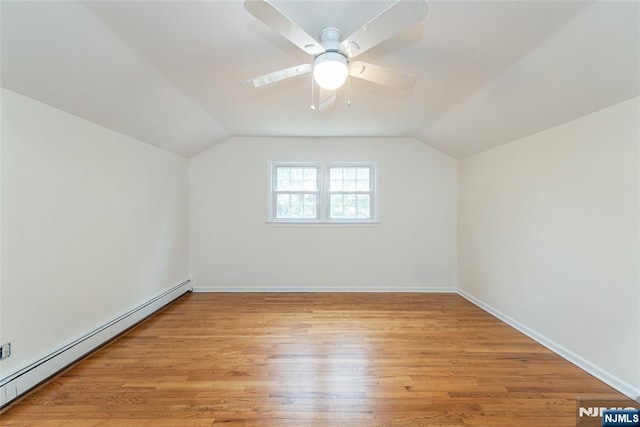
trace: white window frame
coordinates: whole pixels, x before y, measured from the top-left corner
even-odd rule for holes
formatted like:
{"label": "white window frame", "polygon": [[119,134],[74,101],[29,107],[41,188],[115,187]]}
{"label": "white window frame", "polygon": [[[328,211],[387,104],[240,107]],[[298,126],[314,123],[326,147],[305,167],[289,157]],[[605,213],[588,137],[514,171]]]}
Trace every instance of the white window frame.
{"label": "white window frame", "polygon": [[[267,223],[300,224],[375,224],[380,222],[379,215],[379,167],[378,162],[302,162],[270,161],[268,165],[268,184]],[[276,189],[276,171],[278,167],[317,167],[318,192],[316,212],[317,218],[308,219],[302,218],[276,218],[276,198],[278,193]],[[369,167],[370,191],[365,193],[370,195],[370,209],[371,217],[366,219],[358,218],[345,218],[333,219],[329,217],[329,170],[334,167]]]}

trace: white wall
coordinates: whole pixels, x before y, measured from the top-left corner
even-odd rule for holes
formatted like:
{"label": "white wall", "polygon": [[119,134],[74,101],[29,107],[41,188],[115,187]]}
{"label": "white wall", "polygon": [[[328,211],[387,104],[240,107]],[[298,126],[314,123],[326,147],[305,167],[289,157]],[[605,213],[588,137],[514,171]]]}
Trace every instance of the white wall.
{"label": "white wall", "polygon": [[[456,284],[456,247],[457,161],[413,139],[403,138],[246,138],[233,138],[190,160],[190,272],[195,288],[236,289],[303,289],[330,290],[343,289],[426,290],[430,288],[454,288]],[[266,225],[268,184],[268,160],[275,161],[379,161],[381,225],[327,226]],[[419,273],[412,272],[416,264]]]}
{"label": "white wall", "polygon": [[636,98],[459,162],[459,288],[577,356],[617,383],[640,394],[640,286],[639,133],[640,101]]}
{"label": "white wall", "polygon": [[0,362],[1,378],[6,377],[65,344],[170,288],[188,278],[188,215],[187,160],[9,91],[2,89],[2,227],[2,254],[0,342],[12,342],[12,356]]}

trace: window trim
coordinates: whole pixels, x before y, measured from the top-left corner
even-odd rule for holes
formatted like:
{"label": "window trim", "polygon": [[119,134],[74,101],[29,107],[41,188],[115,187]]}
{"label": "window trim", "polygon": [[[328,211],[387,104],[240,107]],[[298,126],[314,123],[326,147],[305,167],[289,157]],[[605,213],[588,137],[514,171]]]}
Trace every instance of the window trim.
{"label": "window trim", "polygon": [[[321,161],[317,162],[281,161],[268,161],[267,223],[276,224],[323,224],[357,225],[380,224],[379,209],[379,200],[380,196],[379,183],[379,163],[374,161],[350,162],[343,162]],[[276,205],[275,201],[277,193],[276,188],[276,171],[277,167],[316,167],[318,171],[318,186],[317,213],[318,217],[309,219],[301,218],[290,219],[286,218],[276,218]],[[363,219],[355,218],[351,219],[347,218],[333,219],[329,218],[329,170],[334,167],[366,167],[370,169],[370,191],[366,193],[371,196],[371,218]]]}
{"label": "window trim", "polygon": [[[320,210],[321,186],[322,185],[321,178],[321,164],[317,162],[269,162],[269,176],[268,199],[268,211],[267,222],[288,223],[288,222],[305,223],[314,223],[319,221],[320,215],[319,208]],[[318,214],[318,218],[312,218],[308,219],[302,218],[289,219],[276,217],[276,211],[277,205],[275,201],[277,195],[276,186],[277,185],[276,170],[279,167],[313,167],[317,168],[318,189],[317,188],[316,213]],[[294,190],[287,193],[296,193]],[[303,191],[300,193],[309,193],[304,191]]]}

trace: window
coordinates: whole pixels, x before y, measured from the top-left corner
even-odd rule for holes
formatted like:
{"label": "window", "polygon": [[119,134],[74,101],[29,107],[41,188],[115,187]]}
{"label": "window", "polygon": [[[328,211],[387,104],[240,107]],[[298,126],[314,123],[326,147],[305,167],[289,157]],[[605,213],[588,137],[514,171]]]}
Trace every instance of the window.
{"label": "window", "polygon": [[273,222],[306,222],[315,223],[378,222],[376,163],[272,163],[270,169],[270,190],[268,221]]}
{"label": "window", "polygon": [[275,169],[275,186],[274,190],[276,211],[275,212],[275,218],[280,219],[318,219],[318,213],[319,188],[318,183],[318,167],[314,166],[277,166]]}

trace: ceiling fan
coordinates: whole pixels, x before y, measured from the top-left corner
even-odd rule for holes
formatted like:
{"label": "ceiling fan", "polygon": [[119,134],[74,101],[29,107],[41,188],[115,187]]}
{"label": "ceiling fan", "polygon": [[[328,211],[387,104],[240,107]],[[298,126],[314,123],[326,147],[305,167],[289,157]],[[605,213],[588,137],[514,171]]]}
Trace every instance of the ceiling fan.
{"label": "ceiling fan", "polygon": [[313,77],[312,81],[319,86],[318,105],[312,100],[312,109],[327,110],[333,107],[336,97],[336,90],[346,82],[349,76],[398,89],[408,89],[417,82],[414,76],[400,71],[352,59],[426,17],[428,9],[425,0],[398,0],[347,38],[343,39],[340,30],[334,27],[328,27],[321,30],[318,41],[285,15],[267,0],[245,0],[244,7],[248,12],[304,51],[313,56],[313,62],[294,66],[250,79],[244,82],[247,87],[256,88],[268,85],[289,78],[311,73]]}

